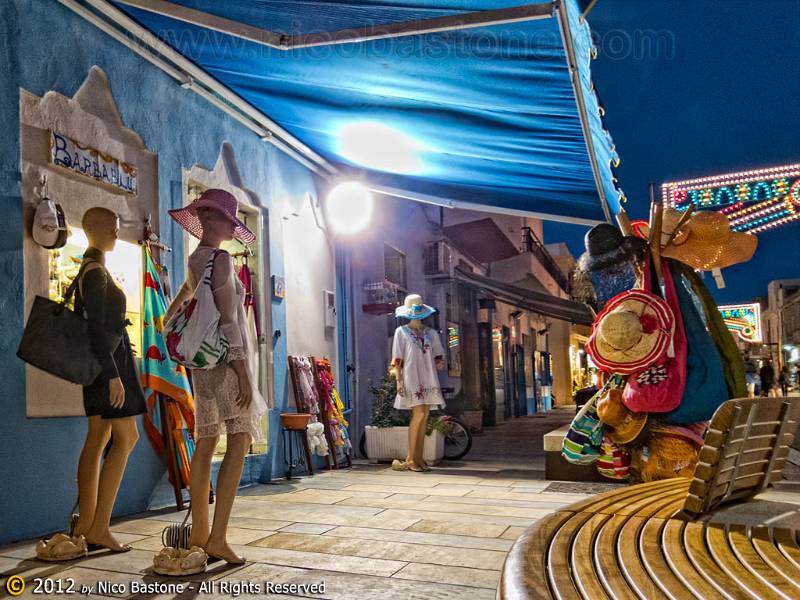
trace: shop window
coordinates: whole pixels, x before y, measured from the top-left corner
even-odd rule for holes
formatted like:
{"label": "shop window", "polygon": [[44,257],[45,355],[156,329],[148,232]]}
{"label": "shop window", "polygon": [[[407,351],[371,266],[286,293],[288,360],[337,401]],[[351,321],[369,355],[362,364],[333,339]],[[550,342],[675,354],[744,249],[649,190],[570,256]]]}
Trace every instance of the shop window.
{"label": "shop window", "polygon": [[384,272],[386,280],[397,285],[403,289],[407,289],[406,259],[406,255],[388,244],[384,244]]}
{"label": "shop window", "polygon": [[[113,251],[106,253],[106,266],[116,283],[126,294],[126,318],[132,323],[127,328],[135,356],[141,359],[142,319],[141,311],[142,251],[138,245],[118,239]],[[62,301],[67,289],[79,270],[88,241],[82,229],[72,226],[66,245],[62,248],[49,251],[49,299],[57,301]]]}

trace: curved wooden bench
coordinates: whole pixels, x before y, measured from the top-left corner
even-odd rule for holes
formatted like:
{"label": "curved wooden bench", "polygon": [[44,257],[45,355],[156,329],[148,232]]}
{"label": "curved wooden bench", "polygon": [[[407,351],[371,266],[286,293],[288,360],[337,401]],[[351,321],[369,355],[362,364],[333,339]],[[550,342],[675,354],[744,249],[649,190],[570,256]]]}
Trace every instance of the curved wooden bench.
{"label": "curved wooden bench", "polygon": [[713,522],[713,511],[723,502],[751,497],[780,477],[788,452],[788,446],[800,416],[800,402],[787,399],[728,400],[713,417],[693,480],[678,478],[636,485],[593,496],[549,515],[528,528],[515,543],[506,560],[497,593],[499,599],[664,599],[800,599],[800,548],[795,530],[762,526],[730,525]]}

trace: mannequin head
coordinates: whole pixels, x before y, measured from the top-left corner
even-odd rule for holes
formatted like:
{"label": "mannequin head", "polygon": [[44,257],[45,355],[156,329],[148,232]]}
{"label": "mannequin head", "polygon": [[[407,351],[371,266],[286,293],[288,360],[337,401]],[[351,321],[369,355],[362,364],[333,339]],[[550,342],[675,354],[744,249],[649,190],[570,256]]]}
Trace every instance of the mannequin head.
{"label": "mannequin head", "polygon": [[206,244],[217,247],[223,241],[228,241],[233,239],[236,228],[236,224],[220,210],[205,207],[197,209],[197,215],[203,230],[202,240]]}
{"label": "mannequin head", "polygon": [[118,238],[119,228],[119,220],[117,215],[113,211],[100,207],[93,207],[85,212],[82,219],[82,225],[90,245],[91,246],[103,252],[108,252],[112,251]]}

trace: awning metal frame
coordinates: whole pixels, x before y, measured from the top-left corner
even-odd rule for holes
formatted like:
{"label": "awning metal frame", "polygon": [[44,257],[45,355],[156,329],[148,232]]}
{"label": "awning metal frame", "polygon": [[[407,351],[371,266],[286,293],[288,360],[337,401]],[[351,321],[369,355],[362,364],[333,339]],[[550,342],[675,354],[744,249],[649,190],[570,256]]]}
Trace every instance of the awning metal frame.
{"label": "awning metal frame", "polygon": [[554,17],[556,8],[554,1],[500,9],[469,12],[427,19],[358,27],[335,31],[292,35],[287,33],[270,31],[163,0],[118,0],[120,3],[208,29],[280,50],[288,51],[293,49],[350,43],[359,43],[367,41],[506,24]]}

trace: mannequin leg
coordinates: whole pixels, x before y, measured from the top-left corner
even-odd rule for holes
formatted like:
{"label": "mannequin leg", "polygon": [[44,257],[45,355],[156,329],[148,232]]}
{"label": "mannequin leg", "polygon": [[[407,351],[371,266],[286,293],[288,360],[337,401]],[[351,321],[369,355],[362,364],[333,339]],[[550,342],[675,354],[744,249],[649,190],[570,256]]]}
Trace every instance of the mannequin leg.
{"label": "mannequin leg", "polygon": [[111,425],[108,419],[104,420],[98,415],[88,417],[88,429],[84,445],[79,459],[77,476],[79,501],[79,518],[74,531],[74,535],[85,535],[91,526],[96,510],[97,504],[101,457],[111,435]]}
{"label": "mannequin leg", "polygon": [[218,473],[217,486],[217,497],[212,530],[205,548],[208,555],[220,558],[234,564],[241,563],[245,560],[238,556],[228,544],[226,538],[228,524],[233,504],[241,478],[244,459],[252,442],[252,436],[248,433],[228,434],[226,452]]}
{"label": "mannequin leg", "polygon": [[124,550],[123,546],[114,538],[110,531],[110,521],[113,508],[128,458],[138,439],[138,434],[135,416],[109,419],[113,438],[113,443],[101,469],[99,481],[97,506],[92,524],[86,535],[87,542],[100,545],[116,551]]}
{"label": "mannequin leg", "polygon": [[427,411],[427,407],[423,405],[417,405],[412,407],[411,421],[409,425],[409,450],[406,462],[416,466],[421,467],[421,463],[417,462],[422,456],[422,451],[419,447],[421,438],[420,431],[424,435]]}
{"label": "mannequin leg", "polygon": [[204,547],[207,542],[210,530],[209,519],[209,492],[211,484],[211,469],[214,451],[219,440],[218,436],[203,437],[196,440],[195,450],[190,463],[190,483],[189,481],[191,520],[191,532],[188,542],[190,546]]}
{"label": "mannequin leg", "polygon": [[420,406],[420,422],[417,431],[417,438],[414,458],[414,462],[417,466],[421,467],[425,466],[424,455],[424,443],[426,435],[427,424],[430,408],[428,405]]}

